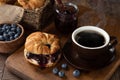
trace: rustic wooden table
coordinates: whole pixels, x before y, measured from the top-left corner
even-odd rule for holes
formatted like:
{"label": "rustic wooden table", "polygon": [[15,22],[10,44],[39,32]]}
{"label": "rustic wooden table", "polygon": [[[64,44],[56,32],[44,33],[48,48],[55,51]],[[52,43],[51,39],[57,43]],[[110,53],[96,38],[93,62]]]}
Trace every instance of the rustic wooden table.
{"label": "rustic wooden table", "polygon": [[[6,60],[9,55],[0,54],[0,80],[22,80],[22,79],[16,76],[16,75],[9,72],[5,65],[5,62]],[[107,19],[107,22],[110,23],[106,25],[105,29],[107,30],[109,34],[117,36],[118,40],[118,45],[120,45],[119,43],[120,39],[120,34],[119,36],[120,32],[119,28],[120,30],[119,25],[120,27],[119,19],[113,18],[115,17],[111,18],[111,17]],[[110,80],[120,80],[120,67],[119,67],[112,76]],[[112,31],[113,30],[115,31]],[[112,32],[114,33],[111,33]]]}
{"label": "rustic wooden table", "polygon": [[[0,54],[0,80],[22,80],[22,79],[16,76],[16,75],[9,72],[5,65],[5,62],[7,58],[9,55]],[[109,25],[108,25],[104,28],[108,30],[109,34],[116,35],[118,39],[118,45],[120,45],[119,43],[120,39],[120,34],[119,36],[120,32],[119,28],[120,30],[119,26],[120,26],[119,20],[118,20],[111,18],[109,20],[108,18]],[[110,80],[120,80],[120,67],[119,67],[112,76]],[[115,33],[111,33],[110,34],[111,30],[115,30],[111,32],[113,32]],[[107,29],[108,27],[110,29]]]}

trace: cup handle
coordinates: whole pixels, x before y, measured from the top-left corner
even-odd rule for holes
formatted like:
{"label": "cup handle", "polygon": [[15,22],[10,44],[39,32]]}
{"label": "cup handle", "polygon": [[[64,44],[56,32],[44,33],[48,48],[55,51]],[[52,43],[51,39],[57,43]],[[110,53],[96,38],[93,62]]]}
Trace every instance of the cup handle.
{"label": "cup handle", "polygon": [[116,37],[112,36],[110,36],[110,41],[108,46],[109,50],[115,47],[118,42]]}

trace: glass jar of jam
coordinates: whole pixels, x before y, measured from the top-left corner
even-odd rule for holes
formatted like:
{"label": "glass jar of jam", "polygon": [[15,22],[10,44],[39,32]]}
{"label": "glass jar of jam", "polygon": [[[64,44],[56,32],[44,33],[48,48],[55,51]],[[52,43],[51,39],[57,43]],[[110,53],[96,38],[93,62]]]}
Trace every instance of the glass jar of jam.
{"label": "glass jar of jam", "polygon": [[64,34],[68,33],[72,33],[73,30],[77,28],[78,20],[78,8],[75,4],[71,3],[67,3],[63,4],[63,7],[61,7],[57,5],[56,4],[55,11],[55,18],[54,22],[55,20],[55,25],[58,31],[62,32],[60,33],[66,33]]}

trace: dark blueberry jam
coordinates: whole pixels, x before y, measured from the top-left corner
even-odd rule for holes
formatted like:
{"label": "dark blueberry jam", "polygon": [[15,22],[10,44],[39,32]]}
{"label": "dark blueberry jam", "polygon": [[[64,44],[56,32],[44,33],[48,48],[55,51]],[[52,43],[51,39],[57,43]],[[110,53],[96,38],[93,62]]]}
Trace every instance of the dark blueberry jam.
{"label": "dark blueberry jam", "polygon": [[55,62],[57,60],[60,53],[60,51],[57,52],[51,55],[52,59],[51,57],[51,62]]}
{"label": "dark blueberry jam", "polygon": [[28,59],[32,59],[36,60],[41,67],[45,67],[45,66],[48,62],[47,58],[41,54],[39,55],[30,53],[26,53],[28,54],[26,55]]}
{"label": "dark blueberry jam", "polygon": [[26,54],[27,58],[29,59],[33,59],[37,61],[40,66],[41,67],[45,67],[45,65],[49,62],[47,61],[51,60],[51,62],[55,62],[58,58],[60,52],[59,51],[53,54],[49,55],[38,54],[40,55],[31,53],[30,52]]}
{"label": "dark blueberry jam", "polygon": [[74,6],[69,4],[65,4],[64,6],[64,10],[63,7],[61,10],[61,7],[56,7],[55,12],[55,18],[54,22],[55,20],[55,25],[57,29],[61,32],[67,34],[65,33],[70,33],[75,29],[77,28],[78,21],[77,14],[77,10]]}

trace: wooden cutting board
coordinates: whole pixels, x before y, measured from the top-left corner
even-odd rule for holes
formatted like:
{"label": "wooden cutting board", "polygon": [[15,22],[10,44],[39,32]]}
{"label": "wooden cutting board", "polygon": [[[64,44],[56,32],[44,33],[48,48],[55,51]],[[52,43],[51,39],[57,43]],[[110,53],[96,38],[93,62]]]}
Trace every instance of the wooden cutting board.
{"label": "wooden cutting board", "polygon": [[[7,59],[6,64],[7,68],[13,73],[17,75],[25,80],[54,80],[52,79],[57,80],[109,80],[109,79],[112,75],[114,72],[118,67],[120,63],[119,57],[120,58],[118,55],[117,55],[116,60],[115,58],[114,62],[107,66],[101,69],[93,71],[87,72],[81,71],[81,73],[80,77],[76,78],[72,76],[72,73],[75,68],[69,65],[68,66],[68,70],[64,70],[66,75],[64,78],[60,78],[52,73],[53,66],[52,68],[41,69],[37,67],[36,67],[33,65],[28,63],[25,59],[23,55],[23,51],[24,47],[23,47],[18,50],[12,55]],[[65,61],[63,57],[62,57],[58,64],[54,67],[58,67],[61,71],[62,70],[64,69],[59,68],[61,67],[59,66],[63,63],[67,63],[66,60]],[[117,49],[117,54],[118,54],[120,54],[120,53]]]}
{"label": "wooden cutting board", "polygon": [[[118,49],[120,46],[120,45],[117,45],[116,51],[117,55],[115,60],[109,65],[101,69],[93,71],[88,72],[82,71],[81,70],[81,74],[80,77],[76,78],[72,76],[72,73],[75,68],[70,65],[69,64],[69,68],[68,70],[64,70],[60,68],[60,65],[63,63],[67,63],[65,59],[64,59],[62,55],[62,57],[60,61],[59,61],[55,67],[57,67],[61,70],[65,71],[65,75],[67,75],[63,78],[60,78],[52,73],[53,66],[52,68],[41,69],[31,64],[26,61],[23,54],[24,46],[22,47],[14,53],[9,57],[8,58],[6,61],[6,65],[9,70],[13,73],[17,75],[25,80],[54,80],[52,79],[57,80],[109,80],[109,79],[117,68],[119,67],[120,62],[119,58],[120,60],[119,53],[120,55],[120,50]],[[53,33],[59,35],[59,36],[61,40],[61,46],[63,47],[67,40],[69,36],[67,35],[61,35],[57,32],[56,31],[54,27],[55,26],[51,26],[54,24],[50,24],[52,25],[44,31],[47,32]],[[52,29],[52,30],[50,29],[51,27]]]}
{"label": "wooden cutting board", "polygon": [[[31,64],[26,61],[23,55],[24,46],[19,49],[14,53],[10,56],[8,58],[6,61],[6,65],[9,70],[13,73],[17,75],[25,80],[109,80],[109,79],[117,68],[119,67],[120,63],[120,56],[119,58],[120,51],[119,49],[120,45],[117,45],[116,51],[117,55],[115,60],[109,65],[101,69],[93,71],[81,71],[81,75],[77,78],[73,77],[72,72],[73,72],[75,68],[70,65],[68,65],[68,70],[64,70],[60,68],[60,65],[63,63],[67,63],[65,59],[64,60],[63,55],[60,61],[56,64],[56,66],[50,68],[42,69],[38,68]],[[55,34],[59,36],[61,42],[61,46],[63,47],[69,38],[70,35],[63,35],[58,32],[55,28],[54,23],[50,25],[49,24],[49,28],[48,26],[44,31],[45,32],[47,32]],[[65,77],[63,78],[61,78],[57,76],[52,73],[52,69],[55,67],[57,67],[61,70],[65,71]],[[86,9],[84,8],[82,6],[80,11],[82,11],[80,15],[84,14],[82,13],[84,12],[89,10],[90,9]],[[96,21],[95,19],[94,21]],[[117,29],[116,27],[115,29]]]}

